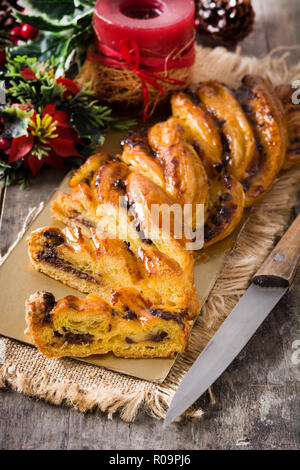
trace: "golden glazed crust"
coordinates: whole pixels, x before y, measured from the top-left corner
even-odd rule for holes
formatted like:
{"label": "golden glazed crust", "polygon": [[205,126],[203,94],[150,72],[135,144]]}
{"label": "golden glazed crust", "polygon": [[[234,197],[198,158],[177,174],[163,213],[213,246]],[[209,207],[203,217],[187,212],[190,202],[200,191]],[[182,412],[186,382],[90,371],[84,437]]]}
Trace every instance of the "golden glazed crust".
{"label": "golden glazed crust", "polygon": [[210,81],[199,85],[197,92],[199,98],[211,114],[215,117],[221,131],[228,143],[231,158],[228,164],[228,171],[234,175],[239,180],[246,178],[247,169],[253,157],[256,148],[256,144],[253,132],[250,124],[238,101],[231,90],[227,86],[215,81]]}
{"label": "golden glazed crust", "polygon": [[243,84],[240,89],[241,101],[251,123],[257,142],[257,151],[248,168],[248,176],[242,181],[246,194],[246,206],[250,206],[257,201],[269,190],[279,173],[284,161],[287,145],[287,132],[286,117],[283,107],[274,90],[268,82],[261,77],[257,76],[247,76],[242,80]]}
{"label": "golden glazed crust", "polygon": [[[220,172],[228,173],[242,184],[245,194],[245,207],[250,207],[262,197],[270,188],[282,167],[285,156],[287,144],[287,127],[286,116],[282,104],[275,91],[268,81],[259,76],[247,75],[242,81],[241,87],[237,90],[232,90],[225,85],[215,81],[210,81],[193,86],[192,91],[193,98],[197,104],[191,102],[188,97],[181,93],[174,95],[172,99],[172,110],[174,115],[184,123],[186,131],[186,138],[193,144],[204,164],[207,173],[210,177],[214,177],[213,168],[219,168]],[[217,138],[217,127],[221,139]],[[222,152],[220,148],[220,139],[222,143]]]}
{"label": "golden glazed crust", "polygon": [[213,244],[227,237],[237,226],[241,220],[244,211],[245,199],[243,188],[241,184],[233,174],[228,174],[224,167],[222,157],[223,159],[221,137],[216,123],[207,111],[203,109],[203,105],[196,106],[186,94],[182,93],[178,93],[172,96],[171,102],[173,114],[183,123],[185,133],[185,137],[196,150],[209,177],[209,185],[208,200],[206,205],[205,218],[205,229],[204,233],[205,243],[205,247]]}
{"label": "golden glazed crust", "polygon": [[283,163],[282,168],[286,170],[299,163],[300,163],[300,108],[299,104],[293,104],[292,97],[296,90],[289,85],[279,85],[276,89],[277,94],[281,101],[284,107],[286,115],[287,121],[288,142],[287,147],[285,158]]}
{"label": "golden glazed crust", "polygon": [[[197,205],[204,205],[204,220],[201,228],[204,232],[204,247],[214,244],[228,236],[237,226],[242,218],[244,207],[251,206],[269,190],[281,168],[288,168],[299,160],[299,113],[289,105],[290,92],[282,88],[276,89],[280,99],[269,83],[259,76],[246,76],[238,90],[233,90],[221,83],[214,81],[199,84],[185,93],[175,93],[171,100],[172,117],[149,128],[129,133],[122,143],[122,153],[114,157],[101,153],[92,156],[76,171],[70,182],[71,194],[60,193],[52,205],[53,214],[67,226],[62,231],[54,227],[39,228],[28,239],[30,260],[35,268],[60,281],[85,293],[92,293],[84,300],[71,296],[56,302],[50,293],[36,293],[26,301],[27,322],[35,344],[49,357],[82,356],[111,352],[121,357],[167,357],[183,351],[186,346],[192,320],[199,311],[193,281],[194,253],[186,249],[194,239],[192,234],[176,233],[176,223],[184,224],[183,215],[172,210],[191,205],[192,211],[188,220],[191,229],[195,228]],[[162,206],[170,215],[170,231],[166,229],[161,217],[155,218],[151,209],[154,205]],[[288,151],[285,157],[288,133]]]}
{"label": "golden glazed crust", "polygon": [[195,299],[195,290],[192,270],[188,271],[183,270],[175,260],[165,255],[152,245],[144,244],[140,246],[136,255],[126,243],[118,239],[112,239],[104,237],[94,229],[90,229],[89,237],[83,235],[80,227],[67,227],[63,230],[49,226],[34,231],[28,238],[29,254],[31,262],[35,269],[44,273],[63,283],[84,293],[96,293],[109,301],[112,291],[117,291],[123,287],[133,287],[153,304],[168,304],[183,309],[192,319],[198,312],[198,305]]}
{"label": "golden glazed crust", "polygon": [[183,352],[186,346],[191,323],[185,318],[185,314],[176,308],[162,305],[156,306],[149,303],[134,290],[123,289],[117,293],[113,293],[109,302],[94,294],[90,294],[84,300],[74,296],[68,296],[61,300],[56,302],[52,294],[45,292],[37,292],[26,300],[26,319],[30,335],[36,345],[48,358],[68,356],[84,357],[93,354],[104,354],[111,351],[117,356],[132,358],[139,358],[170,357]]}

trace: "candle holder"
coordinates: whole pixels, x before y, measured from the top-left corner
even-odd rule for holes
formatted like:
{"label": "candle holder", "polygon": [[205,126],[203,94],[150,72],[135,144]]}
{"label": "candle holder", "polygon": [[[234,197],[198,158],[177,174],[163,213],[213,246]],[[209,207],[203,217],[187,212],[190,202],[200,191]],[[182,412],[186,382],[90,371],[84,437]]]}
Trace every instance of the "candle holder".
{"label": "candle holder", "polygon": [[184,87],[189,83],[195,56],[194,49],[194,12],[195,6],[193,0],[99,0],[96,4],[93,21],[94,33],[94,42],[89,46],[86,59],[77,78],[77,82],[82,86],[88,83],[90,88],[105,102],[111,104],[119,104],[123,107],[134,107],[140,109],[145,119],[152,114],[159,103],[169,97],[170,93]]}

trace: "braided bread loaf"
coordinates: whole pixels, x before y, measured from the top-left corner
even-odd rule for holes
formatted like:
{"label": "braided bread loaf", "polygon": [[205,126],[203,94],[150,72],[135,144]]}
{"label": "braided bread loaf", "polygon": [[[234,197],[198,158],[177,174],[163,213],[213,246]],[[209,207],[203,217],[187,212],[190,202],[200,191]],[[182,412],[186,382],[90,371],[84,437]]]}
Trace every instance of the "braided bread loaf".
{"label": "braided bread loaf", "polygon": [[[299,135],[298,121],[287,119],[281,99],[288,113],[287,92],[277,88],[278,96],[269,83],[257,76],[246,76],[239,90],[233,90],[216,81],[202,83],[185,93],[176,93],[171,100],[172,116],[166,121],[155,124],[151,129],[132,132],[122,141],[122,153],[114,157],[102,153],[91,156],[74,174],[70,182],[71,194],[60,193],[52,205],[53,214],[67,226],[64,230],[48,227],[34,231],[28,239],[30,260],[35,268],[64,283],[85,293],[92,293],[85,300],[70,296],[56,303],[50,293],[36,293],[26,301],[27,322],[35,344],[48,356],[55,357],[66,355],[83,356],[111,351],[123,357],[166,357],[184,351],[193,319],[198,314],[198,306],[193,279],[193,252],[187,249],[187,242],[194,240],[185,234],[178,238],[175,232],[175,224],[183,215],[169,208],[191,206],[190,227],[195,226],[197,205],[204,205],[204,247],[226,238],[239,224],[245,207],[251,206],[268,191],[282,167],[286,168],[300,160],[293,147]],[[160,219],[154,220],[151,209],[154,204],[164,205],[170,212],[170,230],[166,230]],[[286,155],[287,137],[290,149]]]}

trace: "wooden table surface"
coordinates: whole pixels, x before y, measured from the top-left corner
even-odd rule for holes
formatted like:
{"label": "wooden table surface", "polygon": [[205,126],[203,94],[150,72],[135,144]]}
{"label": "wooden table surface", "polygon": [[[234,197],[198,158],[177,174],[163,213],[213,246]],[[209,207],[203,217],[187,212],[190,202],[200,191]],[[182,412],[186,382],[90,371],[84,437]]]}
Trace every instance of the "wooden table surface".
{"label": "wooden table surface", "polygon": [[[111,421],[99,412],[83,414],[66,407],[56,407],[6,389],[0,391],[0,449],[217,449],[300,449],[300,366],[292,363],[293,342],[300,339],[300,320],[299,316],[300,292],[300,271],[292,289],[282,300],[242,352],[213,387],[217,405],[207,407],[208,399],[204,396],[201,401],[208,410],[203,419],[171,425],[167,431],[162,430],[162,423],[142,414],[135,423],[126,424],[116,415]],[[272,48],[282,45],[297,45],[300,38],[300,0],[252,0],[257,15],[255,30],[242,44],[243,53],[262,57]],[[2,256],[15,239],[30,208],[43,201],[62,178],[63,174],[58,171],[47,170],[37,177],[29,190],[21,191],[15,186],[2,191],[0,202],[1,217],[0,228],[0,248]]]}

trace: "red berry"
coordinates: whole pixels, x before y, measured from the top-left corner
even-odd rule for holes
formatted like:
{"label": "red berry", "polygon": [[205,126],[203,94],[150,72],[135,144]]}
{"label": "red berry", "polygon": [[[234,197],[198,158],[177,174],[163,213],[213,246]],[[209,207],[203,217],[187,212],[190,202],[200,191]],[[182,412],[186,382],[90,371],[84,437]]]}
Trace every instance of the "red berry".
{"label": "red berry", "polygon": [[18,41],[21,37],[21,27],[17,26],[15,26],[10,30],[10,34],[9,38],[11,42],[15,45],[19,44],[18,43]]}
{"label": "red berry", "polygon": [[8,149],[11,145],[11,139],[7,139],[7,138],[0,137],[0,150],[3,150],[4,151]]}
{"label": "red berry", "polygon": [[4,50],[0,49],[0,69],[4,68],[4,67],[6,63],[6,54]]}
{"label": "red berry", "polygon": [[38,35],[39,31],[38,29],[28,24],[23,24],[21,27],[21,34],[22,38],[26,40],[33,39]]}
{"label": "red berry", "polygon": [[21,38],[22,37],[22,33],[21,28],[20,26],[16,26],[12,28],[9,33],[11,37],[12,36],[17,38]]}

